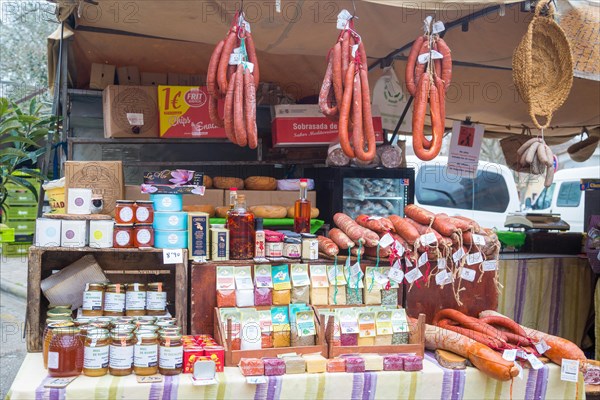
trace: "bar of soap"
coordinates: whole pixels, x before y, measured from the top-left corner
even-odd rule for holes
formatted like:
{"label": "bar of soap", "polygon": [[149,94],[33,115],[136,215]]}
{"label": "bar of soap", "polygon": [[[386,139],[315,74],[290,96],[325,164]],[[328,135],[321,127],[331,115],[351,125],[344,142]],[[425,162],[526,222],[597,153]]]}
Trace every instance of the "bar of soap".
{"label": "bar of soap", "polygon": [[357,346],[358,344],[358,333],[341,333],[340,336],[340,345],[343,346]]}
{"label": "bar of soap", "polygon": [[269,376],[275,376],[284,375],[286,372],[286,365],[284,360],[277,358],[263,358],[264,366],[264,375]]}
{"label": "bar of soap", "polygon": [[391,345],[392,343],[392,336],[391,334],[389,335],[378,335],[375,337],[374,344],[377,345]]}
{"label": "bar of soap", "polygon": [[423,369],[423,358],[419,356],[408,355],[404,355],[406,356],[403,356],[404,366],[404,371],[419,371]]}
{"label": "bar of soap", "polygon": [[273,290],[272,295],[272,301],[273,305],[289,305],[291,301],[291,290],[287,289],[283,289],[285,290]]}
{"label": "bar of soap", "polygon": [[311,286],[310,292],[310,296],[311,304],[314,305],[328,305],[328,288],[326,287],[320,287],[316,288]]}
{"label": "bar of soap", "polygon": [[306,362],[306,373],[321,373],[326,372],[326,367],[327,359],[322,356],[318,354],[309,354],[307,355],[302,355]]}
{"label": "bar of soap", "polygon": [[244,376],[257,376],[264,375],[264,364],[263,360],[255,358],[241,358],[239,366],[241,371]]}
{"label": "bar of soap", "polygon": [[362,357],[364,359],[365,367],[365,371],[382,371],[384,367],[383,362],[383,358],[381,355],[368,353],[369,354],[363,354]]}
{"label": "bar of soap", "polygon": [[327,372],[331,373],[338,372],[345,372],[346,370],[346,360],[343,358],[335,358],[327,360],[327,364],[326,368]]}
{"label": "bar of soap", "polygon": [[329,304],[332,305],[346,305],[346,295],[345,286],[335,286],[335,285],[329,287]]}
{"label": "bar of soap", "polygon": [[344,356],[346,363],[346,372],[351,372],[355,373],[360,372],[365,372],[365,361],[362,357],[358,356],[346,356],[345,358]]}
{"label": "bar of soap", "polygon": [[383,361],[383,371],[402,371],[404,368],[404,360],[402,356],[398,354],[389,354],[384,356]]}
{"label": "bar of soap", "polygon": [[284,356],[283,359],[285,363],[286,370],[286,374],[302,374],[306,372],[306,361],[302,357],[298,356]]}
{"label": "bar of soap", "polygon": [[360,337],[359,335],[358,340],[358,345],[361,346],[367,346],[374,345],[375,343],[375,337]]}

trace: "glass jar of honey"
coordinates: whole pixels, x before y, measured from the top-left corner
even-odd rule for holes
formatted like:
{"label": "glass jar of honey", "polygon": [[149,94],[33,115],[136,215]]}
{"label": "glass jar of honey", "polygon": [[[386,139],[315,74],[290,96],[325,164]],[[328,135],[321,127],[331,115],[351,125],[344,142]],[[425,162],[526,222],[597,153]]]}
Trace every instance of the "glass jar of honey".
{"label": "glass jar of honey", "polygon": [[172,327],[176,325],[175,324],[173,321],[169,320],[159,320],[154,324],[160,328],[158,329],[163,329],[168,327]]}
{"label": "glass jar of honey", "polygon": [[131,333],[135,330],[136,326],[136,325],[133,324],[116,322],[113,326],[112,330],[110,331],[113,333]]}
{"label": "glass jar of honey", "polygon": [[95,322],[95,318],[91,317],[80,317],[73,320],[73,321],[76,327],[79,327],[84,325],[88,325],[94,322]]}
{"label": "glass jar of honey", "polygon": [[135,210],[135,222],[141,224],[152,224],[154,215],[153,201],[136,201],[134,206]]}
{"label": "glass jar of honey", "polygon": [[125,304],[126,294],[125,285],[121,284],[108,284],[105,291],[104,296],[104,316],[123,316],[125,311]]}
{"label": "glass jar of honey", "polygon": [[144,316],[142,316],[137,319],[137,324],[144,324],[146,323],[153,324],[157,321],[157,317],[148,315]]}
{"label": "glass jar of honey", "polygon": [[[121,316],[123,317],[118,317],[115,322],[116,323],[124,323],[135,324],[137,320],[138,319],[134,316]],[[127,290],[126,295],[126,309],[127,307],[127,296],[129,292],[129,290]]]}
{"label": "glass jar of honey", "polygon": [[126,303],[125,307],[127,316],[145,316],[146,298],[146,288],[145,284],[139,283],[131,283],[127,284]]}
{"label": "glass jar of honey", "polygon": [[52,331],[51,337],[48,349],[48,375],[52,377],[69,377],[81,374],[83,366],[83,342],[80,336],[80,330],[71,325],[70,327],[55,327]]}
{"label": "glass jar of honey", "polygon": [[136,224],[134,228],[134,247],[138,248],[145,247],[154,247],[154,230],[152,224]]}
{"label": "glass jar of honey", "polygon": [[52,333],[53,329],[61,327],[74,327],[74,323],[66,319],[57,319],[51,318],[46,320],[46,326],[43,335],[43,362],[44,368],[48,368],[48,355],[49,347],[52,337]]}
{"label": "glass jar of honey", "polygon": [[158,326],[149,324],[147,325],[142,325],[138,326],[136,330],[134,332],[138,333],[147,332],[158,333],[158,332],[160,328]]}
{"label": "glass jar of honey", "polygon": [[103,316],[103,305],[105,286],[103,283],[87,283],[83,294],[82,316]]}
{"label": "glass jar of honey", "polygon": [[63,317],[72,317],[72,313],[71,310],[59,309],[52,309],[47,311],[46,315],[48,318]]}
{"label": "glass jar of honey", "polygon": [[133,370],[133,363],[135,336],[131,333],[111,333],[111,341],[109,353],[109,371],[112,376],[123,376],[130,375]]}
{"label": "glass jar of honey", "polygon": [[134,228],[133,224],[118,224],[114,226],[113,237],[113,248],[134,248]]}
{"label": "glass jar of honey", "polygon": [[84,351],[83,372],[85,376],[99,377],[107,374],[109,363],[109,350],[110,340],[108,330],[104,329],[89,329],[84,340]]}
{"label": "glass jar of honey", "polygon": [[178,334],[160,336],[159,357],[159,372],[163,375],[176,375],[182,373],[183,359],[183,349],[182,336]]}
{"label": "glass jar of honey", "polygon": [[117,224],[131,224],[135,222],[134,205],[135,201],[121,200],[117,200],[115,208],[115,220]]}
{"label": "glass jar of honey", "polygon": [[146,303],[146,314],[150,316],[164,315],[166,313],[167,299],[167,293],[163,289],[163,284],[160,282],[153,282],[147,284]]}
{"label": "glass jar of honey", "polygon": [[158,372],[158,337],[156,333],[150,332],[141,332],[137,334],[137,341],[134,347],[134,371],[136,375],[144,376],[153,375]]}
{"label": "glass jar of honey", "polygon": [[105,329],[109,330],[112,328],[112,324],[109,322],[98,321],[96,320],[88,325],[88,329],[92,328]]}
{"label": "glass jar of honey", "polygon": [[181,335],[181,327],[175,326],[165,326],[167,327],[162,327],[158,332],[159,336],[176,335]]}

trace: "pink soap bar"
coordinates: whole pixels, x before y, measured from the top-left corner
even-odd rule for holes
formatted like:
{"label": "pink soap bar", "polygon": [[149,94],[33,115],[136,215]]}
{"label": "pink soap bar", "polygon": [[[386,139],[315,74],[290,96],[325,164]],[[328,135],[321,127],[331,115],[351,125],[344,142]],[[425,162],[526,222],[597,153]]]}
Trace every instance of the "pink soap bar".
{"label": "pink soap bar", "polygon": [[404,361],[401,355],[397,354],[390,354],[384,356],[383,364],[384,366],[384,371],[402,371],[404,366]]}
{"label": "pink soap bar", "polygon": [[423,369],[423,358],[419,356],[408,355],[404,355],[406,356],[403,356],[404,366],[404,371],[419,371]]}
{"label": "pink soap bar", "polygon": [[357,346],[358,344],[358,333],[343,333],[341,334],[340,335],[340,345],[343,346]]}
{"label": "pink soap bar", "polygon": [[346,360],[343,358],[335,358],[327,360],[326,371],[330,373],[337,372],[345,372],[346,370]]}
{"label": "pink soap bar", "polygon": [[347,356],[349,357],[345,357],[346,363],[346,372],[365,372],[365,363],[363,358],[354,356]]}
{"label": "pink soap bar", "polygon": [[273,376],[284,375],[286,372],[286,367],[284,359],[274,358],[263,358],[264,366],[264,374],[267,376]]}
{"label": "pink soap bar", "polygon": [[241,371],[244,376],[259,376],[264,374],[264,364],[263,360],[255,358],[241,358],[239,366]]}

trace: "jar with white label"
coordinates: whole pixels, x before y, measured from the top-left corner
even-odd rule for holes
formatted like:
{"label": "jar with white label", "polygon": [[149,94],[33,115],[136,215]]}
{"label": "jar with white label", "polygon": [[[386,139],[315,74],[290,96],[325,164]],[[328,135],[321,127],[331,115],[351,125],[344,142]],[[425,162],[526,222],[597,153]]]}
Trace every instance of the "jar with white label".
{"label": "jar with white label", "polygon": [[107,284],[104,295],[104,316],[123,316],[125,311],[125,306],[126,294],[125,285],[121,284]]}
{"label": "jar with white label", "polygon": [[83,295],[82,316],[103,316],[103,302],[105,287],[104,283],[87,283]]}
{"label": "jar with white label", "polygon": [[148,224],[152,224],[154,220],[154,216],[153,201],[136,201],[135,208],[135,222],[138,223]]}
{"label": "jar with white label", "polygon": [[114,226],[113,235],[113,248],[134,248],[134,228],[133,224],[118,224]]}
{"label": "jar with white label", "polygon": [[115,208],[115,219],[117,224],[129,224],[133,223],[135,218],[134,209],[134,201],[121,200],[117,200]]}
{"label": "jar with white label", "polygon": [[163,375],[177,375],[182,372],[183,362],[183,347],[182,336],[178,334],[172,334],[170,335],[161,336],[159,350],[159,372]]}
{"label": "jar with white label", "polygon": [[133,360],[134,354],[135,336],[131,333],[113,333],[111,336],[111,340],[109,356],[109,371],[112,376],[123,376],[130,375],[133,370]]}
{"label": "jar with white label", "polygon": [[108,330],[104,329],[89,329],[84,340],[84,352],[83,373],[87,376],[97,377],[105,375],[108,373],[109,361],[109,350],[110,340]]}
{"label": "jar with white label", "polygon": [[166,314],[167,298],[167,294],[164,290],[162,282],[155,282],[147,284],[146,301],[146,314],[151,316],[162,315]]}
{"label": "jar with white label", "polygon": [[134,228],[134,245],[136,248],[149,247],[154,247],[154,230],[152,224],[136,224]]}
{"label": "jar with white label", "polygon": [[145,284],[139,283],[131,283],[127,285],[126,300],[126,316],[145,316],[146,298],[146,288]]}
{"label": "jar with white label", "polygon": [[158,337],[156,333],[147,331],[145,332],[141,332],[137,334],[137,341],[134,347],[134,371],[136,375],[143,376],[155,375],[158,371]]}
{"label": "jar with white label", "polygon": [[80,329],[73,326],[68,327],[57,327],[53,329],[48,349],[48,375],[52,377],[66,377],[75,376],[80,375],[83,367],[83,342],[80,337]]}

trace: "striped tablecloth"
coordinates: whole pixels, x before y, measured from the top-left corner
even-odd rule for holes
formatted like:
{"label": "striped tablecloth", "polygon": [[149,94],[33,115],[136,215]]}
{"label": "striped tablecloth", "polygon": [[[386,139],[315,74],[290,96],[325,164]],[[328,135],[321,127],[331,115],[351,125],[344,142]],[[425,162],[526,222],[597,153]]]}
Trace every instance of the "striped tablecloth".
{"label": "striped tablecloth", "polygon": [[205,387],[193,386],[189,374],[165,377],[162,383],[144,384],[137,383],[135,376],[119,377],[106,376],[99,378],[79,377],[64,389],[44,389],[44,383],[49,379],[43,367],[41,354],[29,353],[26,358],[7,397],[14,400],[21,399],[113,399],[117,398],[134,399],[238,399],[360,399],[368,400],[379,399],[497,399],[501,398],[526,399],[573,399],[585,397],[582,375],[578,384],[560,381],[560,367],[553,364],[546,365],[540,370],[525,370],[523,379],[515,378],[513,382],[501,382],[487,377],[476,369],[470,368],[458,372],[442,368],[431,354],[427,354],[422,372],[396,372],[334,373],[287,375],[276,377],[269,377],[267,383],[258,385],[248,384],[237,368],[226,368],[226,372],[218,374],[219,384]]}
{"label": "striped tablecloth", "polygon": [[593,310],[595,276],[592,271],[587,260],[582,258],[553,256],[546,258],[521,258],[509,260],[501,260],[499,266],[499,281],[503,287],[499,299],[498,312],[503,314],[526,326],[570,340],[581,346],[585,332],[586,324]]}

